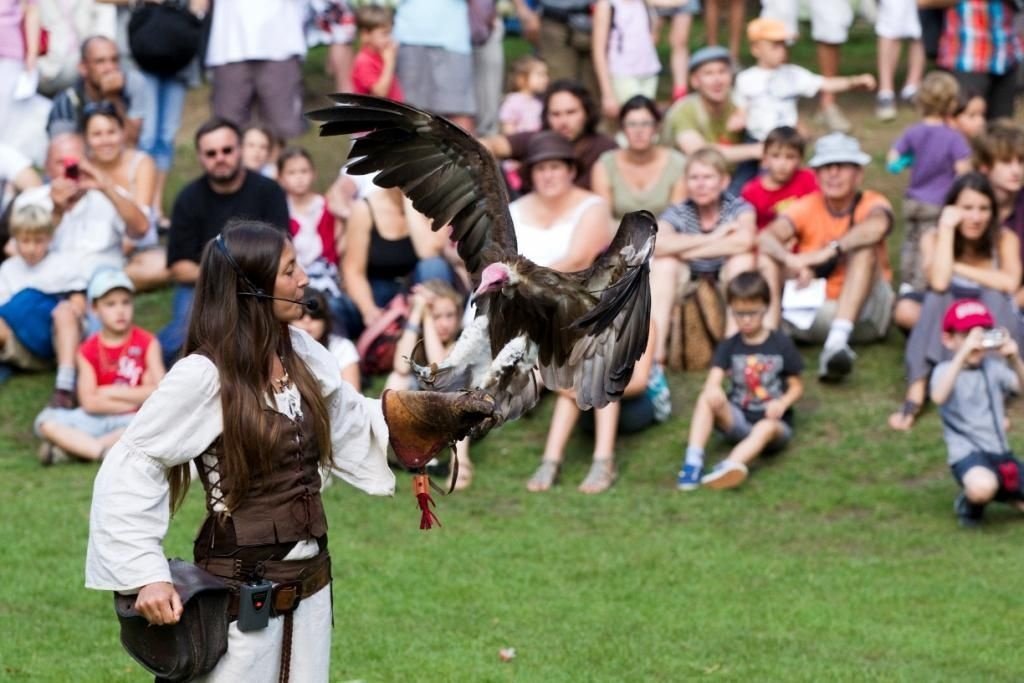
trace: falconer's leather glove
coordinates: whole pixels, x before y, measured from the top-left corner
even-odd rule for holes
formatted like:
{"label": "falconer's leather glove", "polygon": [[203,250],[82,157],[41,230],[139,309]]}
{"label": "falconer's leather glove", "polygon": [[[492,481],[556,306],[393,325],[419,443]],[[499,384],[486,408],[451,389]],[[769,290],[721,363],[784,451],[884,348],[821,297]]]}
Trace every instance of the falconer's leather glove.
{"label": "falconer's leather glove", "polygon": [[479,390],[452,392],[386,390],[381,397],[383,414],[389,430],[390,443],[400,462],[408,469],[420,469],[442,450],[465,437],[475,428],[492,419],[495,408],[494,400],[488,393]]}

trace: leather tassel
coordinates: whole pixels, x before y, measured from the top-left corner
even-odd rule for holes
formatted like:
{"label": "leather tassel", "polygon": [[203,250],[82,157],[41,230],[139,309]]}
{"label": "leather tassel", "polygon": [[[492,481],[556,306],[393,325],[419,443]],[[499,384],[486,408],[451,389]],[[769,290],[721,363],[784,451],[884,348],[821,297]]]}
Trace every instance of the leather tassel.
{"label": "leather tassel", "polygon": [[413,488],[421,513],[420,530],[430,530],[434,525],[441,526],[440,521],[432,509],[435,505],[434,501],[430,495],[430,481],[428,475],[422,472],[413,475]]}

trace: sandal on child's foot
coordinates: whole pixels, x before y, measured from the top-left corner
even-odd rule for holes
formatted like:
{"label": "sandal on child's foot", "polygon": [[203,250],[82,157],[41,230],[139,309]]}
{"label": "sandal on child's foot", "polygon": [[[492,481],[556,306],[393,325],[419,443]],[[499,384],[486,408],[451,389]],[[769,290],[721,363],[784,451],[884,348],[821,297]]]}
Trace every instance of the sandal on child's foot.
{"label": "sandal on child's foot", "polygon": [[526,485],[527,490],[531,492],[541,492],[548,491],[554,484],[558,477],[560,469],[560,463],[552,460],[542,460],[540,465],[528,481]]}
{"label": "sandal on child's foot", "polygon": [[581,493],[590,494],[599,494],[609,489],[617,478],[617,471],[613,460],[608,458],[594,460],[587,475],[578,488]]}

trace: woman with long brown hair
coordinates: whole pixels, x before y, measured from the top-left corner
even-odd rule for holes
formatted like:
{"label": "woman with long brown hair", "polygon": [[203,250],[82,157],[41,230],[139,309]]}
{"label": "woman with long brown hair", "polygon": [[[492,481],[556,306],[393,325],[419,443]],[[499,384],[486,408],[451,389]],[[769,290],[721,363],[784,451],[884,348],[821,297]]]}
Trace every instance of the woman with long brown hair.
{"label": "woman with long brown hair", "polygon": [[282,608],[275,588],[270,599],[275,608],[264,628],[242,631],[229,611],[228,649],[207,680],[269,681],[290,676],[299,681],[328,680],[332,613],[326,519],[320,496],[321,473],[329,471],[371,495],[392,495],[395,483],[385,456],[389,433],[377,403],[360,397],[341,377],[330,351],[290,324],[302,316],[306,279],[287,234],[263,223],[235,221],[204,248],[184,353],[108,455],[95,481],[86,572],[87,587],[138,594],[134,608],[152,624],[177,623],[183,604],[171,581],[162,543],[172,511],[180,504],[189,483],[189,463],[195,461],[205,494],[207,515],[194,544],[195,563],[233,586],[260,579],[293,586],[298,601]]}

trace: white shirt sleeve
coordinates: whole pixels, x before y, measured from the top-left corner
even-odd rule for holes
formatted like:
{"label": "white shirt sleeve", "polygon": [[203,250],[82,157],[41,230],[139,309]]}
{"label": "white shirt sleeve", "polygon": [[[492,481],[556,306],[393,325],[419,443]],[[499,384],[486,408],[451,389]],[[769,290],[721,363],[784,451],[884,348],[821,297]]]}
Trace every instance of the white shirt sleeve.
{"label": "white shirt sleeve", "polygon": [[137,414],[121,438],[108,452],[94,482],[86,566],[86,586],[95,589],[131,592],[151,583],[171,580],[162,544],[169,521],[169,499],[168,468],[188,462],[206,450],[222,431],[218,372],[210,360],[200,355],[190,355],[175,364]]}
{"label": "white shirt sleeve", "polygon": [[824,80],[823,76],[815,74],[803,67],[791,64],[787,66],[786,78],[790,81],[795,92],[804,97],[813,97],[817,95],[821,88]]}
{"label": "white shirt sleeve", "polygon": [[387,452],[389,437],[379,400],[364,397],[342,379],[338,362],[330,352],[306,333],[290,327],[293,347],[320,382],[330,418],[333,461],[331,472],[347,483],[371,495],[394,495],[395,479],[387,463]]}

